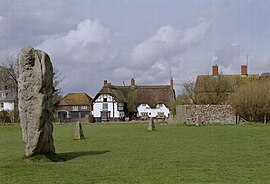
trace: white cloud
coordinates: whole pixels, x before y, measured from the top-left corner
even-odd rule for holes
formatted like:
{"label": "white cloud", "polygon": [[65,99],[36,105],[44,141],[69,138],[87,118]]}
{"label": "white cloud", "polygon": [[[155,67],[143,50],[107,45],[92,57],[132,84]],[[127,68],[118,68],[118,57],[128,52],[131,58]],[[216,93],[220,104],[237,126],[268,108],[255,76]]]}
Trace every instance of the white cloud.
{"label": "white cloud", "polygon": [[261,55],[256,53],[252,53],[244,52],[243,50],[243,46],[239,43],[231,43],[233,44],[228,44],[221,48],[217,50],[216,51],[214,56],[215,60],[213,60],[212,64],[216,64],[220,66],[220,71],[225,74],[239,74],[241,65],[245,65],[248,64],[248,72],[251,73],[260,74],[263,72],[269,72],[270,68],[270,55]]}
{"label": "white cloud", "polygon": [[222,67],[219,68],[225,73],[232,73],[239,69],[239,67],[243,61],[242,52],[242,48],[240,44],[238,43],[231,43],[233,44],[228,44],[221,48],[215,51],[214,56],[215,59],[212,64],[216,64]]}
{"label": "white cloud", "polygon": [[[128,62],[121,69],[121,71],[130,71],[133,73],[125,72],[126,78],[135,77],[138,84],[169,84],[170,71],[176,82],[177,83],[184,80],[190,80],[190,76],[189,71],[193,70],[194,67],[191,65],[200,65],[196,63],[199,59],[189,60],[182,60],[183,55],[187,53],[188,50],[197,46],[205,37],[209,31],[211,26],[211,22],[204,18],[199,18],[195,26],[185,29],[186,30],[177,29],[173,26],[169,25],[164,26],[158,29],[156,33],[148,38],[144,41],[134,47],[129,55]],[[183,66],[187,66],[184,69]],[[119,69],[115,70],[119,72]]]}
{"label": "white cloud", "polygon": [[110,55],[111,57],[110,43],[111,37],[110,30],[104,27],[100,24],[98,20],[86,19],[78,24],[76,29],[70,31],[65,35],[43,41],[43,42],[35,47],[45,51],[49,54],[51,58],[54,65],[61,71],[64,76],[64,80],[63,85],[64,90],[69,92],[73,91],[80,90],[94,94],[96,91],[93,90],[104,79],[102,74],[105,70],[106,73],[106,63],[111,60]]}
{"label": "white cloud", "polygon": [[174,27],[170,25],[164,26],[159,29],[155,35],[149,38],[138,45],[134,48],[131,57],[131,65],[135,68],[139,68],[153,65],[154,63],[158,62],[163,59],[168,60],[177,55],[180,55],[188,49],[193,47],[199,44],[209,31],[211,23],[207,19],[203,18],[199,18],[198,23],[193,27],[187,29],[183,31],[179,30]]}

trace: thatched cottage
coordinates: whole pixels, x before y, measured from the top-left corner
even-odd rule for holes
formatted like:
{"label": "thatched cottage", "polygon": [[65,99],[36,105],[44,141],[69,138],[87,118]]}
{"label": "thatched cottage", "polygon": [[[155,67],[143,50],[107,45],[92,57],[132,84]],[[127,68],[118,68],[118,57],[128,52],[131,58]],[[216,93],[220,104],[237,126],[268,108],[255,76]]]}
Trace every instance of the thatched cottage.
{"label": "thatched cottage", "polygon": [[173,80],[170,81],[170,85],[141,86],[135,84],[135,79],[132,78],[130,86],[116,86],[112,85],[106,80],[104,80],[104,84],[102,88],[94,98],[93,101],[93,114],[95,121],[121,121],[137,119],[147,119],[150,117],[164,119],[168,117],[170,113],[169,110],[170,103],[175,100],[175,92],[173,88]]}

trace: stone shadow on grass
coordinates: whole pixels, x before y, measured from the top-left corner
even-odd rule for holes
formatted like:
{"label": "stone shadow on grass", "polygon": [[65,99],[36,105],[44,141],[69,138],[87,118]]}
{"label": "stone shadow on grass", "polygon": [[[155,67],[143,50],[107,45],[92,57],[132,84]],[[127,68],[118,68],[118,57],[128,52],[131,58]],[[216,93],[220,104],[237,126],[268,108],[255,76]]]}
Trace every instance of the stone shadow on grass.
{"label": "stone shadow on grass", "polygon": [[[56,162],[61,162],[62,160],[62,162],[74,159],[74,158],[83,157],[81,156],[95,155],[104,154],[110,152],[110,150],[103,150],[99,151],[87,151],[73,152],[59,153],[57,154],[57,158]],[[51,160],[54,161],[56,160]]]}

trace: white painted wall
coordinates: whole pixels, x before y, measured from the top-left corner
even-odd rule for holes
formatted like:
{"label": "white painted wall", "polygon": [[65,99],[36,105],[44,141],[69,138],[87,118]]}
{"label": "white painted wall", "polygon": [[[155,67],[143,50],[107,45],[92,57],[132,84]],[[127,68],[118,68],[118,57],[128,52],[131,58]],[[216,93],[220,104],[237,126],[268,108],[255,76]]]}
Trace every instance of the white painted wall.
{"label": "white painted wall", "polygon": [[163,112],[166,117],[170,116],[169,115],[169,109],[163,104],[158,104],[155,108],[151,108],[148,104],[142,104],[137,107],[138,115],[138,117],[141,117],[141,113],[144,112],[144,113],[148,113],[148,116],[151,117],[156,117],[158,114],[158,112]]}
{"label": "white painted wall", "polygon": [[13,110],[14,108],[14,103],[10,102],[0,102],[4,104],[4,106],[2,109],[0,105],[0,111],[5,110]]}
{"label": "white painted wall", "polygon": [[[113,99],[111,95],[105,94],[103,94],[99,96],[93,103],[93,114],[94,118],[98,118],[101,117],[101,112],[103,108],[103,103],[107,103],[108,105],[108,111],[110,111],[110,117],[113,118],[113,117],[115,118],[119,118],[119,111],[117,111],[117,104],[118,104],[117,102],[113,102]],[[107,102],[102,101],[104,100],[102,99],[107,98]]]}

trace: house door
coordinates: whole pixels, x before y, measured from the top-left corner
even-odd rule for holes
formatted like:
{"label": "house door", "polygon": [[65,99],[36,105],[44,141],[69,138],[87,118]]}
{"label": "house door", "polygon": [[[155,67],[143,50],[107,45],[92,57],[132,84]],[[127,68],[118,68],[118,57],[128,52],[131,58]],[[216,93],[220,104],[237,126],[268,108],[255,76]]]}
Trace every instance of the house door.
{"label": "house door", "polygon": [[109,121],[110,117],[110,111],[102,111],[101,114],[101,121]]}

